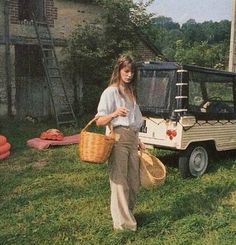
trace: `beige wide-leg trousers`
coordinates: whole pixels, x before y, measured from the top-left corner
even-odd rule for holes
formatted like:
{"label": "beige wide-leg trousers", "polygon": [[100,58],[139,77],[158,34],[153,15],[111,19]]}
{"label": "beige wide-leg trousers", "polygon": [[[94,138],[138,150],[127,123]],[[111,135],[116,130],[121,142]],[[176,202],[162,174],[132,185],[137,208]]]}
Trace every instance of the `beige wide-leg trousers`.
{"label": "beige wide-leg trousers", "polygon": [[138,145],[138,134],[131,129],[119,126],[113,130],[120,136],[119,140],[115,144],[112,151],[109,161],[109,173],[111,192],[111,213],[113,221],[113,225],[114,229],[118,229],[122,230],[127,229],[136,231],[137,227],[137,223],[132,213],[135,205],[136,196],[140,185],[139,174],[139,168]]}

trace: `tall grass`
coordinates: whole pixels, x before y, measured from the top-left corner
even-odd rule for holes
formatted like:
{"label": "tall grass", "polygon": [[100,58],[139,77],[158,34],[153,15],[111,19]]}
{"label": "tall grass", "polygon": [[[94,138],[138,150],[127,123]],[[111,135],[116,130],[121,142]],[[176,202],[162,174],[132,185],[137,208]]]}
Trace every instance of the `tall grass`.
{"label": "tall grass", "polygon": [[[200,178],[181,179],[176,166],[177,162],[176,154],[170,152],[160,151],[155,152],[166,165],[167,169],[167,177],[166,182],[163,186],[147,190],[140,187],[135,213],[138,223],[138,232],[113,232],[109,205],[110,191],[106,164],[96,165],[88,164],[80,161],[76,152],[76,145],[52,147],[41,151],[27,147],[26,142],[29,138],[37,137],[43,130],[55,126],[48,124],[38,124],[34,125],[26,122],[10,121],[1,121],[1,134],[7,136],[9,141],[13,145],[10,157],[0,163],[0,244],[99,244],[103,245],[128,244],[154,244],[187,244],[232,245],[236,243],[236,155],[233,151],[229,154],[219,154],[210,165],[206,174]],[[80,129],[65,128],[61,129],[66,135],[78,133]],[[84,126],[86,122],[82,121],[80,127]]]}

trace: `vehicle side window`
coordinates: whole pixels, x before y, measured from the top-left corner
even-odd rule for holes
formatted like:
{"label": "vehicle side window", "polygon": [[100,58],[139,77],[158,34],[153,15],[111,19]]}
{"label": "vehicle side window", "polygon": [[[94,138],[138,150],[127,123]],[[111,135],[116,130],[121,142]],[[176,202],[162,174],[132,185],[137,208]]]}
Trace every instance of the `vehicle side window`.
{"label": "vehicle side window", "polygon": [[192,80],[190,80],[189,83],[189,107],[190,111],[196,112],[200,112],[200,107],[204,100],[202,94],[202,92],[201,87],[199,82],[196,82]]}
{"label": "vehicle side window", "polygon": [[233,85],[233,77],[225,76],[220,74],[216,74],[196,72],[190,72],[189,87],[189,111],[195,113],[193,112],[211,114],[217,114],[221,113],[228,114],[234,112],[234,108]]}
{"label": "vehicle side window", "polygon": [[234,112],[233,93],[233,83],[231,82],[220,82],[212,83],[208,82],[210,83],[206,83],[206,86],[208,98],[208,102],[209,104],[207,109],[210,114],[210,112],[215,113],[230,113]]}

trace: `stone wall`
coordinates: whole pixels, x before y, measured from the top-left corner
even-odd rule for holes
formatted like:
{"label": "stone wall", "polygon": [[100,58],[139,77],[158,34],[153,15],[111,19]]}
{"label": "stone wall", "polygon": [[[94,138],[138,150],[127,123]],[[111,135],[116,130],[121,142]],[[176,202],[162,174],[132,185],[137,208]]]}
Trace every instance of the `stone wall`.
{"label": "stone wall", "polygon": [[[76,27],[78,25],[83,25],[86,23],[97,23],[96,20],[101,10],[98,6],[89,4],[83,4],[68,1],[61,1],[45,0],[45,14],[50,27],[54,38],[66,39]],[[33,25],[33,21],[19,21],[19,9],[18,0],[10,0],[10,13],[11,31],[11,35],[17,37],[26,37],[27,39],[32,38],[36,38],[36,36]]]}
{"label": "stone wall", "polygon": [[91,24],[96,24],[98,23],[98,19],[101,13],[101,8],[95,5],[70,2],[60,1],[55,1],[55,5],[58,11],[58,16],[59,17],[54,20],[54,25],[53,32],[56,37],[61,38],[68,38],[68,37],[75,28],[79,25],[85,25],[86,23]]}
{"label": "stone wall", "polygon": [[[0,0],[0,40],[4,39],[3,38],[4,34],[4,1],[2,0]],[[1,44],[1,41],[0,42]]]}
{"label": "stone wall", "polygon": [[[60,41],[56,41],[56,51],[59,60],[64,59],[61,55],[61,49],[60,45],[63,45],[63,40],[67,39],[73,30],[79,25],[83,25],[87,23],[93,24],[98,22],[95,20],[101,11],[96,5],[77,3],[71,1],[49,0],[45,0],[45,13],[53,38]],[[15,44],[38,44],[34,27],[32,21],[28,20],[19,20],[19,7],[18,0],[9,0],[10,33],[11,45],[10,49],[11,75],[12,114],[17,114],[16,109],[16,94],[20,97],[19,93],[17,94],[16,87],[14,66],[15,62]],[[0,68],[0,115],[6,115],[8,106],[7,107],[8,100],[7,98],[5,60],[5,31],[4,27],[5,23],[4,10],[5,0],[0,0],[0,61],[2,65]],[[73,102],[73,89],[72,82],[67,79],[65,85],[68,96],[70,101]]]}
{"label": "stone wall", "polygon": [[7,113],[7,99],[6,82],[6,78],[5,73],[6,75],[5,66],[5,45],[1,45],[5,40],[4,35],[5,31],[4,26],[4,1],[2,0],[0,0],[0,65],[1,63],[0,70],[0,115],[6,115]]}
{"label": "stone wall", "polygon": [[1,65],[0,68],[0,115],[4,115],[7,114],[7,101],[6,84],[5,67],[4,62],[5,64],[5,46],[1,45],[0,46],[0,63],[4,65]]}
{"label": "stone wall", "polygon": [[[45,6],[45,10],[44,12],[49,24],[52,26],[54,25],[54,20],[57,19],[57,9],[54,5],[54,1],[52,0],[45,0],[44,2]],[[31,24],[26,22],[28,21],[20,21],[19,18],[19,1],[17,0],[10,0],[10,12],[11,12],[10,16],[10,20],[12,24]]]}
{"label": "stone wall", "polygon": [[[102,11],[100,7],[90,4],[76,3],[72,1],[52,0],[44,0],[45,6],[45,14],[47,18],[53,38],[56,40],[56,50],[59,61],[64,59],[61,53],[61,49],[65,43],[65,41],[75,29],[79,25],[91,24],[92,25],[101,25],[101,15]],[[15,68],[15,44],[26,44],[30,45],[34,44],[38,44],[38,42],[32,21],[28,20],[19,20],[19,9],[18,0],[9,0],[10,14],[10,36],[11,44],[10,48],[11,76],[11,87],[12,113],[17,115],[16,106],[17,96],[21,96],[17,92],[18,84],[16,87]],[[7,115],[7,103],[8,103],[6,86],[5,53],[5,37],[4,39],[5,31],[4,26],[5,22],[4,13],[4,4],[5,0],[0,0],[0,61],[2,65],[0,67],[0,115]],[[142,60],[153,60],[156,56],[155,52],[146,45],[145,42],[140,42],[138,49]],[[65,86],[70,102],[73,103],[75,98],[74,97],[76,92],[72,82],[68,79],[66,79]],[[77,98],[81,99],[83,83],[80,78],[76,78],[77,83]]]}
{"label": "stone wall", "polygon": [[[0,116],[4,116],[7,115],[8,102],[7,93],[7,85],[6,76],[5,57],[5,45],[0,45],[0,64],[2,64],[0,67]],[[11,64],[12,64],[10,68],[11,80],[11,96],[12,101],[15,101],[15,95],[16,91],[15,86],[15,78],[14,73],[15,75],[14,66],[14,46],[10,46],[10,60]],[[16,113],[15,108],[15,103],[12,103],[12,113],[14,114]]]}

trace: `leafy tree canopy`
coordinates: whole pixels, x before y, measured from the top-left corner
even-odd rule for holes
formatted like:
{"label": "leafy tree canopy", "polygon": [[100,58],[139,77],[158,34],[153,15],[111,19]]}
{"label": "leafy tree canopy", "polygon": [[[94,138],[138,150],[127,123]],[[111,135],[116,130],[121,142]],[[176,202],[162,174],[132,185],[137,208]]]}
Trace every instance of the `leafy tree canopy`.
{"label": "leafy tree canopy", "polygon": [[[146,9],[153,0],[145,1],[139,1],[137,4],[130,0],[96,0],[95,2],[103,9],[101,18],[98,19],[96,25],[87,24],[84,26],[79,26],[72,34],[65,52],[67,58],[65,64],[65,69],[70,75],[82,77],[83,81],[87,84],[84,88],[85,98],[86,96],[86,89],[90,88],[88,92],[88,97],[91,90],[91,86],[93,86],[93,90],[98,94],[106,85],[110,75],[114,61],[120,53],[131,52],[137,59],[139,55],[135,50],[138,43],[138,39],[137,30],[143,30],[150,25],[152,15],[147,13]],[[97,105],[97,102],[85,101],[86,106],[89,104]]]}
{"label": "leafy tree canopy", "polygon": [[151,25],[146,31],[155,44],[168,59],[180,62],[202,65],[210,67],[215,67],[223,69],[227,69],[228,63],[230,32],[230,21],[226,20],[223,20],[219,22],[207,21],[198,24],[194,19],[190,19],[181,26],[168,17],[160,16],[158,17],[152,18]]}

